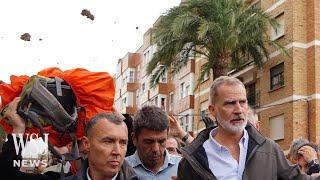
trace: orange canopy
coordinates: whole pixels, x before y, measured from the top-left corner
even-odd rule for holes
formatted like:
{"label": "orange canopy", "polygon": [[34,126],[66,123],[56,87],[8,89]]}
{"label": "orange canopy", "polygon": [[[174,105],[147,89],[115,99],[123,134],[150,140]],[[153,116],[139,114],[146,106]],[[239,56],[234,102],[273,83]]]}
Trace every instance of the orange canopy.
{"label": "orange canopy", "polygon": [[[70,85],[74,92],[76,96],[77,100],[77,105],[84,108],[86,117],[84,117],[84,112],[79,112],[79,116],[76,134],[79,139],[84,135],[84,118],[87,121],[95,115],[100,112],[111,112],[114,100],[115,90],[113,79],[107,72],[91,72],[85,69],[80,68],[63,71],[58,68],[51,68],[45,69],[37,73],[38,75],[48,77],[59,77],[63,79]],[[11,84],[5,84],[7,83],[0,84],[0,95],[2,98],[2,108],[6,106],[10,102],[21,93],[23,86],[28,82],[29,76],[16,76],[12,75],[10,78],[11,80]],[[58,146],[62,146],[70,142],[70,138],[67,134],[66,137],[59,137],[61,134],[53,130],[51,126],[48,127],[45,127],[45,131],[49,133],[49,141],[54,145]],[[12,129],[10,125],[8,125],[6,121],[0,119],[0,123],[4,128],[7,133],[11,133]],[[36,128],[28,128],[25,133],[37,133],[40,131]]]}

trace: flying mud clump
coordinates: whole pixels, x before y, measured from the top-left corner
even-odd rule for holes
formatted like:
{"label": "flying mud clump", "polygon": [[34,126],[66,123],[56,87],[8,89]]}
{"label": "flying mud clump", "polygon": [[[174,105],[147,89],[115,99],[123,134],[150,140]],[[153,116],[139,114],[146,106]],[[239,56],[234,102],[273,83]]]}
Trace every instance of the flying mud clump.
{"label": "flying mud clump", "polygon": [[81,13],[82,16],[85,16],[93,21],[94,19],[94,15],[92,15],[90,11],[86,9],[83,9]]}
{"label": "flying mud clump", "polygon": [[30,41],[31,37],[32,36],[28,33],[25,33],[21,35],[20,38],[22,40],[26,41]]}

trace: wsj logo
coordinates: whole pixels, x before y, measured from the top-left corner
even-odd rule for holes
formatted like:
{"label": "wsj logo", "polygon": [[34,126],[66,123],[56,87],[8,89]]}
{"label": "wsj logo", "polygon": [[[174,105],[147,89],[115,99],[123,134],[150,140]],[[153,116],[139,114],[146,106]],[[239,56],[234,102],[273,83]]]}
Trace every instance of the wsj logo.
{"label": "wsj logo", "polygon": [[13,166],[16,167],[37,167],[41,165],[42,166],[46,167],[48,164],[48,160],[46,159],[40,159],[39,157],[42,155],[46,155],[47,152],[48,154],[48,135],[46,132],[44,135],[44,144],[39,144],[34,143],[35,139],[39,138],[38,134],[34,133],[30,134],[26,133],[26,140],[24,143],[23,134],[12,134],[15,148],[16,155],[19,155],[20,148],[21,150],[21,154],[25,153],[26,152],[33,155],[33,158],[28,158],[21,160],[13,160]]}

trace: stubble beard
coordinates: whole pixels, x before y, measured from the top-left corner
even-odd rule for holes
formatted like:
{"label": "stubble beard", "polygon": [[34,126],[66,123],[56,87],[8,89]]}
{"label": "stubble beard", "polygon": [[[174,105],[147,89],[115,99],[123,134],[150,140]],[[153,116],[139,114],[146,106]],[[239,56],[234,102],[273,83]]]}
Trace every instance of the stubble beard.
{"label": "stubble beard", "polygon": [[243,119],[245,119],[241,124],[237,125],[233,125],[230,121],[225,120],[224,121],[221,117],[219,113],[220,112],[217,112],[217,115],[216,119],[223,129],[224,129],[229,132],[233,134],[235,134],[242,131],[242,129],[243,131],[245,127],[247,123],[247,122],[246,118]]}

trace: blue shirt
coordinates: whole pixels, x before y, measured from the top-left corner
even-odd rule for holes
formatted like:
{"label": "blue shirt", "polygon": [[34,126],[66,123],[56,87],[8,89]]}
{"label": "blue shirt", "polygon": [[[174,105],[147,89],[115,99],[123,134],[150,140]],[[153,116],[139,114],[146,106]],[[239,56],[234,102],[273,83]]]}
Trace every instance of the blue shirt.
{"label": "blue shirt", "polygon": [[126,158],[126,159],[131,167],[132,166],[134,170],[138,177],[142,180],[170,180],[172,175],[173,176],[177,176],[178,165],[181,159],[181,157],[180,156],[170,155],[166,149],[165,154],[165,156],[164,163],[157,173],[154,173],[146,167],[144,166],[139,157],[137,151],[132,155]]}
{"label": "blue shirt", "polygon": [[209,166],[210,169],[215,176],[218,180],[242,180],[242,176],[245,168],[246,154],[247,154],[248,144],[249,137],[247,132],[245,129],[244,132],[243,137],[241,138],[239,142],[240,152],[239,159],[239,163],[233,158],[231,154],[227,148],[219,144],[213,137],[217,132],[218,128],[214,128],[210,133],[209,139],[204,142],[203,146],[207,155]]}

